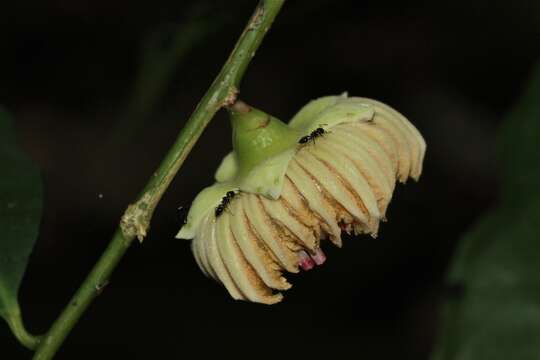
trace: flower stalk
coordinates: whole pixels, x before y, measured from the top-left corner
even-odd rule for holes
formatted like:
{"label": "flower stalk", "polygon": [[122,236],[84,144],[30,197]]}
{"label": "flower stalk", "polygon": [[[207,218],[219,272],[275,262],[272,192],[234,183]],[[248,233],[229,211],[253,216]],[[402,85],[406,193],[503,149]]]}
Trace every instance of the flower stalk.
{"label": "flower stalk", "polygon": [[120,224],[107,248],[79,289],[43,338],[33,359],[42,360],[52,359],[70,332],[92,301],[101,293],[108,282],[110,276],[132,243],[134,239],[143,240],[148,231],[153,213],[162,196],[168,187],[189,153],[207,125],[220,108],[234,104],[241,80],[253,56],[282,6],[285,0],[265,0],[260,2],[227,61],[189,119],[159,167],[143,190],[137,201],[129,206],[121,220]]}

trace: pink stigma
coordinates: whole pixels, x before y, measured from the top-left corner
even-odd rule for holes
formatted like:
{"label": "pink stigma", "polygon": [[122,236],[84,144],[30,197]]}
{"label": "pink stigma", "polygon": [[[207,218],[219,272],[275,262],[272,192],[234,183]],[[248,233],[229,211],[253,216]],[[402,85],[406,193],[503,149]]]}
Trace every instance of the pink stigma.
{"label": "pink stigma", "polygon": [[321,265],[326,261],[326,257],[322,250],[321,249],[317,249],[315,253],[316,254],[311,255],[306,252],[307,251],[301,250],[299,253],[300,260],[299,262],[299,266],[305,271],[307,271],[313,269],[315,265]]}
{"label": "pink stigma", "polygon": [[302,269],[306,271],[310,270],[315,266],[315,262],[313,260],[305,251],[301,250],[299,253],[300,257],[299,265]]}
{"label": "pink stigma", "polygon": [[311,256],[316,265],[321,265],[326,261],[326,257],[322,250],[318,248],[314,255]]}

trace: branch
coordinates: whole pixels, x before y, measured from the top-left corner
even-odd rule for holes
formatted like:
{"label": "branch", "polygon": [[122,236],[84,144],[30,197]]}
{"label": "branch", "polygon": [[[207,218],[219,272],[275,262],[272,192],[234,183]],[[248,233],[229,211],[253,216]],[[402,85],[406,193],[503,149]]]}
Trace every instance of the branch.
{"label": "branch", "polygon": [[147,184],[136,202],[128,207],[109,245],[77,292],[42,340],[33,359],[44,360],[51,360],[71,330],[93,300],[105,287],[111,274],[135,238],[142,242],[148,230],[153,213],[162,196],[203,131],[218,110],[235,102],[239,84],[247,67],[274,19],[282,7],[284,0],[264,0],[259,3],[226,63],[198,105],[160,165]]}

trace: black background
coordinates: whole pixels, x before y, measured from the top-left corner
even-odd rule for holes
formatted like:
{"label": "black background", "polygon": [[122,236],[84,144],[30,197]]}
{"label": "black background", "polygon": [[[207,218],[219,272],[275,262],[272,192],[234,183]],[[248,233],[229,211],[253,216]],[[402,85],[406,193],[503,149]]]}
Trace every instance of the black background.
{"label": "black background", "polygon": [[[188,205],[200,189],[212,183],[212,175],[221,158],[230,150],[230,127],[225,113],[219,113],[203,135],[157,209],[148,238],[130,249],[108,286],[76,326],[58,355],[58,359],[178,359],[190,356],[205,357],[216,352],[236,358],[349,356],[368,359],[427,359],[437,333],[437,316],[442,297],[456,295],[443,285],[443,276],[458,240],[485,210],[497,205],[496,129],[519,95],[530,70],[540,54],[540,5],[535,1],[504,1],[401,2],[383,1],[304,1],[287,2],[244,77],[240,98],[286,121],[311,98],[348,91],[350,95],[370,97],[389,103],[408,117],[421,130],[428,144],[425,170],[420,182],[398,186],[378,238],[347,237],[341,250],[326,246],[328,262],[314,271],[289,277],[294,286],[279,305],[267,306],[233,301],[221,286],[201,274],[191,254],[188,241],[173,239],[180,226],[178,207]],[[19,295],[26,321],[32,333],[43,333],[57,316],[107,244],[126,205],[136,197],[222,65],[255,6],[256,1],[200,2],[156,0],[151,2],[58,0],[42,2],[16,2],[1,5],[0,102],[14,115],[22,143],[41,168],[45,187],[45,204],[40,236]],[[138,64],[141,39],[155,29],[184,23],[194,16],[215,20],[219,25],[188,53],[172,76],[171,84],[143,127],[128,140],[106,141],[132,90]],[[29,359],[32,354],[18,345],[4,324],[0,324],[0,359]]]}

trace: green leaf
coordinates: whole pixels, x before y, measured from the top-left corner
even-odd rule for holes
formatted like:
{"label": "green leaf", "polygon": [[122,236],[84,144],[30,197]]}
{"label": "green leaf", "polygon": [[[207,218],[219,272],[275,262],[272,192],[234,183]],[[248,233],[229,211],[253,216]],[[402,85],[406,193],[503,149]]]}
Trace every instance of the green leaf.
{"label": "green leaf", "polygon": [[533,73],[529,87],[501,128],[499,146],[502,174],[501,202],[497,208],[482,219],[460,244],[450,270],[448,282],[461,291],[448,298],[443,310],[442,326],[433,359],[438,360],[495,360],[502,359],[522,360],[537,359],[540,355],[540,141],[540,64]]}
{"label": "green leaf", "polygon": [[499,150],[501,162],[503,166],[502,181],[503,187],[502,191],[503,199],[508,205],[518,205],[530,201],[532,196],[540,199],[540,168],[539,164],[540,158],[540,62],[532,75],[528,88],[504,123],[500,133]]}
{"label": "green leaf", "polygon": [[37,237],[42,208],[42,189],[40,175],[38,170],[18,146],[13,125],[6,112],[0,107],[0,163],[1,167],[0,180],[0,315],[6,319],[13,328],[13,323],[20,316],[17,295],[27,264],[29,257]]}

